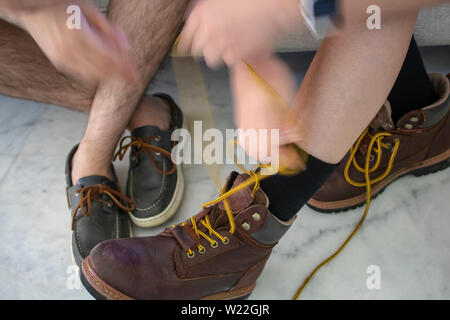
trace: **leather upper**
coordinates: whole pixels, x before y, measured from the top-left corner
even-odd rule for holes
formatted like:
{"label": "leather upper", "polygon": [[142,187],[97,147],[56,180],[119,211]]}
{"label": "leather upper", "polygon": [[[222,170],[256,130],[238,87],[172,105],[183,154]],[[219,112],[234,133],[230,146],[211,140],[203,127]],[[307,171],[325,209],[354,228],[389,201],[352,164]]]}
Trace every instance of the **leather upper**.
{"label": "leather upper", "polygon": [[[105,242],[94,249],[89,258],[90,264],[97,275],[109,286],[134,299],[199,299],[215,293],[227,291],[236,288],[253,284],[261,273],[266,261],[279,238],[273,238],[274,243],[263,243],[256,240],[252,235],[256,233],[272,233],[264,228],[271,215],[267,208],[269,200],[260,189],[253,197],[249,187],[228,197],[228,201],[233,210],[236,229],[235,234],[230,234],[230,224],[226,213],[222,208],[222,203],[206,208],[195,216],[198,228],[209,235],[208,230],[199,222],[207,215],[215,231],[227,238],[228,242],[224,243],[213,235],[210,235],[218,244],[214,249],[206,239],[196,237],[190,221],[167,229],[158,236]],[[232,173],[229,178],[228,188],[237,186],[249,177]],[[277,232],[280,238],[289,227],[287,223],[280,228],[285,230]],[[200,243],[206,250],[202,255],[197,248]],[[191,259],[187,254],[189,248],[195,253]]]}
{"label": "leather upper", "polygon": [[[449,115],[450,97],[449,78],[432,74],[431,78],[441,98],[434,104],[425,108],[412,111],[406,114],[394,125],[388,111],[389,105],[384,105],[369,127],[369,132],[373,134],[380,132],[389,132],[391,136],[383,138],[383,143],[387,144],[389,148],[382,148],[382,155],[380,164],[377,170],[370,174],[372,179],[381,175],[387,168],[396,139],[400,141],[399,149],[395,157],[392,174],[447,151],[450,147],[450,122]],[[357,196],[366,192],[366,188],[356,187],[348,183],[344,177],[344,170],[350,155],[350,151],[341,162],[335,171],[313,197],[313,199],[324,202],[339,201]],[[367,152],[368,143],[370,139],[366,137],[361,144],[355,157],[358,164],[363,168]],[[351,165],[349,171],[349,175],[354,181],[365,182],[364,174]],[[369,166],[373,166],[378,155],[374,152]]]}
{"label": "leather upper", "polygon": [[[174,165],[170,158],[156,152],[152,152],[152,156],[155,162],[154,164],[146,152],[137,153],[137,147],[133,147],[130,154],[130,158],[129,171],[127,185],[127,194],[135,203],[136,207],[132,214],[137,218],[145,218],[152,217],[161,213],[168,207],[174,194],[177,183],[178,176],[176,171],[171,174],[161,174],[157,168],[163,171],[170,171]],[[156,96],[166,100],[171,105],[171,124],[169,130],[161,130],[157,127],[153,126],[146,126],[133,130],[132,136],[144,139],[151,137],[158,137],[150,143],[158,147],[162,148],[170,153],[173,146],[171,139],[172,132],[177,129],[182,127],[183,119],[182,112],[172,99],[168,96],[161,94],[157,94]]]}
{"label": "leather upper", "polygon": [[[72,241],[73,251],[75,260],[79,264],[81,260],[88,256],[92,248],[102,241],[127,237],[131,237],[131,227],[129,221],[128,214],[120,209],[106,194],[102,194],[100,202],[94,199],[91,202],[91,208],[89,217],[85,217],[79,209],[77,211],[73,228]],[[119,190],[116,177],[114,182],[104,176],[91,176],[81,178],[76,184],[72,185],[71,178],[71,167],[72,159],[78,147],[77,145],[69,155],[67,162],[67,195],[70,209],[73,214],[80,201],[80,195],[78,191],[84,188],[99,185],[105,186],[115,190]]]}

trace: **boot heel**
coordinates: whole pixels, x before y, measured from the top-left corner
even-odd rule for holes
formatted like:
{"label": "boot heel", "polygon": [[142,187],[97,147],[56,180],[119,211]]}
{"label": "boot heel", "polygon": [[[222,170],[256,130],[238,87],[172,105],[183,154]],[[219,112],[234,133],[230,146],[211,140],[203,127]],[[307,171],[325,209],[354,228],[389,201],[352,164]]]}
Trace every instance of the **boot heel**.
{"label": "boot heel", "polygon": [[450,165],[450,158],[447,159],[431,166],[423,168],[418,169],[411,172],[414,176],[418,177],[437,172],[445,169],[449,167]]}

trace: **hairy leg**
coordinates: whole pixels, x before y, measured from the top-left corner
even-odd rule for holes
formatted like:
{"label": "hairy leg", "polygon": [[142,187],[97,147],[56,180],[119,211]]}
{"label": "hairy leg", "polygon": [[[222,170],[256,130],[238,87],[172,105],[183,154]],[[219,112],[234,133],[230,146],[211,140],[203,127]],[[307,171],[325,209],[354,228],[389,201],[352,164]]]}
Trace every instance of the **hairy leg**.
{"label": "hairy leg", "polygon": [[[0,19],[0,94],[28,100],[38,101],[62,106],[88,113],[90,112],[96,88],[90,88],[58,71],[45,56],[28,33],[12,24]],[[168,107],[163,100],[154,97],[144,96],[136,110],[129,124],[129,130],[144,125],[156,125],[165,131],[170,123]]]}
{"label": "hairy leg", "polygon": [[95,174],[110,175],[109,168],[118,140],[130,121],[135,110],[149,82],[157,70],[175,38],[187,6],[188,1],[177,1],[155,0],[150,1],[132,0],[127,1],[113,0],[110,4],[108,19],[115,25],[122,29],[127,36],[133,49],[134,58],[140,72],[141,79],[135,83],[126,83],[119,79],[112,79],[100,85],[97,89],[92,105],[88,125],[84,136],[74,160],[73,179]]}
{"label": "hairy leg", "polygon": [[48,60],[34,41],[25,31],[5,21],[0,20],[0,94],[31,100],[40,101],[65,106],[86,112],[89,111],[93,97],[95,92],[95,88],[88,88],[57,71]]}

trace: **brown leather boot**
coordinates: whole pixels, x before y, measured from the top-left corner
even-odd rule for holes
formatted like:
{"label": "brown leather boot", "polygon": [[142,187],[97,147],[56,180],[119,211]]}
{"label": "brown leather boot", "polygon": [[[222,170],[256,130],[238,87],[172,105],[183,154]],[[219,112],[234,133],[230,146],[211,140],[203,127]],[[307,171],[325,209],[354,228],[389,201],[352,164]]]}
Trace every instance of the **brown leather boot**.
{"label": "brown leather boot", "polygon": [[449,82],[450,74],[446,77],[434,73],[430,77],[440,98],[437,102],[424,108],[415,110],[403,116],[395,126],[390,116],[390,105],[386,103],[371,124],[324,185],[317,192],[308,203],[310,207],[322,212],[338,212],[357,207],[365,203],[366,199],[366,189],[365,164],[367,159],[370,173],[371,187],[371,197],[375,196],[396,179],[407,174],[412,174],[419,176],[447,168],[450,164],[450,119],[449,114],[450,96],[449,98],[450,88]]}
{"label": "brown leather boot", "polygon": [[[157,236],[103,242],[93,249],[90,255],[82,263],[82,273],[88,283],[87,287],[96,298],[120,299],[235,299],[247,296],[253,291],[257,279],[261,273],[271,253],[272,249],[288,229],[293,220],[287,223],[281,222],[268,211],[268,200],[264,192],[251,185],[231,195],[226,199],[230,209],[231,219],[227,213],[223,201],[206,208],[190,220],[169,228]],[[223,193],[242,184],[249,176],[233,172],[229,177]]]}

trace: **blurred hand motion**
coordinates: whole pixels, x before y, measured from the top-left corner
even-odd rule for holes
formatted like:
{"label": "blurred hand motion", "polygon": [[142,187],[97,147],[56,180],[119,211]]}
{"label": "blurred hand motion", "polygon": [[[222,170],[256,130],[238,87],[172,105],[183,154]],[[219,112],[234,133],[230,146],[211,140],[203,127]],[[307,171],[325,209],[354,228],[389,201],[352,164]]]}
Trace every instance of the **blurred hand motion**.
{"label": "blurred hand motion", "polygon": [[177,52],[181,54],[190,54],[197,57],[203,57],[210,68],[216,68],[225,63],[230,67],[241,61],[269,53],[273,50],[273,43],[278,34],[301,24],[301,15],[297,0],[291,0],[201,0],[197,0],[188,17],[177,47]]}
{"label": "blurred hand motion", "polygon": [[[294,149],[288,145],[301,142],[305,138],[300,120],[290,106],[295,97],[297,91],[296,82],[294,76],[286,64],[275,55],[269,55],[249,61],[257,76],[243,63],[239,63],[230,69],[231,87],[234,99],[235,115],[235,121],[238,128],[244,131],[251,129],[261,133],[260,129],[268,129],[267,138],[258,135],[258,140],[262,139],[268,151],[268,156],[272,157],[270,150],[279,150],[279,163],[285,167],[292,169],[304,167],[302,160]],[[239,139],[239,143],[246,151],[249,156],[262,162],[266,162],[270,159],[261,159],[259,150],[253,150],[249,149],[250,144],[246,136],[242,135]],[[270,131],[275,129],[279,129],[279,139],[272,141]],[[268,80],[264,83],[259,82],[259,78]],[[257,145],[261,146],[259,140]]]}
{"label": "blurred hand motion", "polygon": [[75,3],[81,8],[80,29],[72,29],[68,27],[67,22],[70,16],[67,12],[68,7],[73,2],[59,1],[36,10],[22,12],[19,16],[18,21],[23,28],[28,31],[54,66],[61,71],[89,84],[96,84],[112,77],[118,77],[127,81],[135,81],[138,77],[137,69],[133,61],[131,47],[124,33],[109,23],[99,10],[88,1],[79,1]]}

